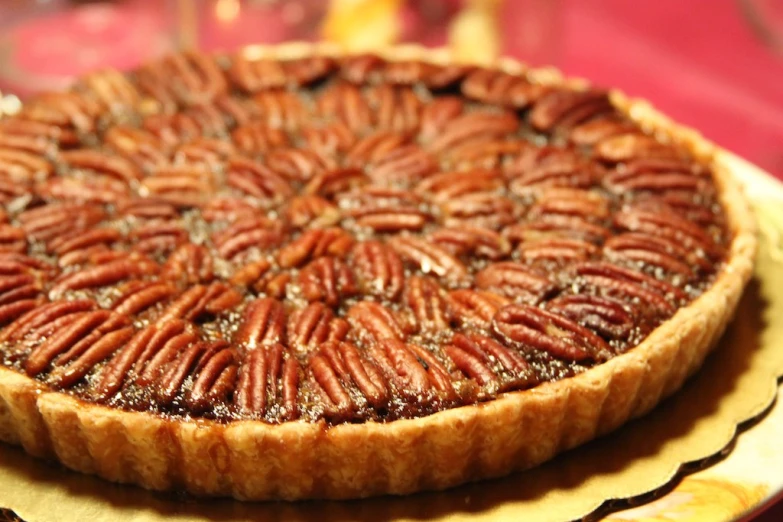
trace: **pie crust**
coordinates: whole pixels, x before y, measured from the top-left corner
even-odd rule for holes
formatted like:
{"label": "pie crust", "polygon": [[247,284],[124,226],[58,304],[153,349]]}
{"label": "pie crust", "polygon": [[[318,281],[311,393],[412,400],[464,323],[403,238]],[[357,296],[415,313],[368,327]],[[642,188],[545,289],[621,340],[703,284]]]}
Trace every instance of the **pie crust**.
{"label": "pie crust", "polygon": [[[675,392],[700,366],[733,315],[742,291],[752,274],[756,245],[754,220],[739,183],[717,159],[717,148],[692,130],[673,123],[644,102],[631,100],[613,91],[611,101],[639,124],[687,147],[693,155],[711,166],[732,238],[725,262],[709,289],[654,330],[636,348],[572,377],[541,384],[527,390],[504,393],[491,401],[448,409],[417,418],[327,426],[324,421],[269,424],[257,421],[218,422],[204,419],[170,418],[142,412],[125,411],[87,402],[68,394],[50,391],[40,382],[0,366],[0,440],[20,445],[31,455],[57,460],[73,470],[97,475],[114,482],[137,484],[151,490],[177,490],[204,496],[228,496],[243,500],[324,498],[343,499],[443,489],[471,481],[500,476],[535,466],[562,452],[614,430],[631,419],[645,414],[664,398]],[[245,51],[256,56],[290,58],[316,54],[339,55],[340,51],[330,46],[294,43],[271,47],[253,47]],[[414,58],[438,63],[450,60],[446,52],[409,46],[393,48],[379,55],[390,60]],[[552,69],[529,71],[515,61],[504,59],[497,66],[514,75],[523,71],[542,82],[583,84],[578,80],[564,80]]]}

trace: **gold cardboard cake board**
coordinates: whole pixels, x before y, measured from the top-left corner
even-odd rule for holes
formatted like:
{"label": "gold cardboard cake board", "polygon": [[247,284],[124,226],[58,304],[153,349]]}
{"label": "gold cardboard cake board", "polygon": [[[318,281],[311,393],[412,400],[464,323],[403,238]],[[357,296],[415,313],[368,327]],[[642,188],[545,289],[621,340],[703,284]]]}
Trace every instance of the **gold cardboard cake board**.
{"label": "gold cardboard cake board", "polygon": [[737,425],[762,414],[771,404],[777,392],[777,377],[783,375],[783,250],[783,185],[731,155],[724,159],[746,184],[758,216],[761,240],[756,275],[743,296],[736,317],[700,371],[676,395],[660,404],[652,413],[603,438],[569,452],[540,467],[499,480],[488,481],[441,492],[343,502],[330,501],[245,503],[230,500],[178,498],[166,493],[149,492],[133,486],[114,485],[94,477],[86,476],[31,458],[17,448],[0,444],[0,506],[11,508],[28,522],[57,519],[61,521],[108,520],[158,521],[163,520],[379,520],[396,519],[419,520],[499,520],[562,521],[586,517],[610,500],[630,498],[660,489],[669,483],[685,464],[699,461],[723,451],[735,437]]}

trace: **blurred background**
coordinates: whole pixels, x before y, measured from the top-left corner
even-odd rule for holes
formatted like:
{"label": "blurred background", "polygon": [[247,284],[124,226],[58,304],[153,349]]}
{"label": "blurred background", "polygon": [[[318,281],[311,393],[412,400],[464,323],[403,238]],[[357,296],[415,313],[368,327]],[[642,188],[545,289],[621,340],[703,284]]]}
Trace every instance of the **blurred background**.
{"label": "blurred background", "polygon": [[569,75],[585,76],[598,84],[617,86],[633,96],[643,96],[675,118],[700,129],[707,136],[783,179],[783,0],[662,0],[641,2],[622,0],[135,0],[113,1],[41,0],[0,0],[0,87],[7,110],[35,91],[61,88],[82,72],[101,67],[130,68],[142,61],[179,48],[229,50],[248,43],[271,43],[295,39],[336,41],[353,49],[371,49],[398,42],[416,42],[431,46],[448,45],[463,59],[484,62],[504,53],[536,65],[553,64]]}

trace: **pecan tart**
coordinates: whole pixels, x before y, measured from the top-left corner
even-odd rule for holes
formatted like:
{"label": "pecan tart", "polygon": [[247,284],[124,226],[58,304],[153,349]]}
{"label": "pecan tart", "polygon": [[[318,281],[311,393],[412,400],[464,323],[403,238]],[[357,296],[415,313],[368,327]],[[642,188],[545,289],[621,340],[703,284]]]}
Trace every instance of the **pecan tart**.
{"label": "pecan tart", "polygon": [[66,92],[41,94],[0,125],[0,439],[80,471],[147,488],[249,499],[349,498],[437,489],[529,468],[647,412],[698,368],[730,318],[753,267],[755,228],[740,190],[707,141],[620,95],[506,61],[489,68],[455,64],[440,52],[401,48],[382,55],[344,55],[328,47],[294,44],[218,56],[189,53],[166,57],[127,74],[107,70],[85,76]]}

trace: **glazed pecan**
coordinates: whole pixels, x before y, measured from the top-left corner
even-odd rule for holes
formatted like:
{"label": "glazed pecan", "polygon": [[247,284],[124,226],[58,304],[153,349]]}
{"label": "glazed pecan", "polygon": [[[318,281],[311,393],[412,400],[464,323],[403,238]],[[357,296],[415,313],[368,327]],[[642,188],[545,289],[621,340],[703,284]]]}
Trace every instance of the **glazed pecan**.
{"label": "glazed pecan", "polygon": [[89,343],[85,343],[83,352],[66,362],[64,357],[57,358],[55,367],[50,373],[47,380],[52,384],[61,388],[72,387],[84,378],[100,363],[108,358],[123,346],[134,335],[134,329],[128,326],[97,335]]}
{"label": "glazed pecan", "polygon": [[487,290],[499,293],[513,299],[529,303],[535,303],[539,302],[556,291],[556,285],[542,273],[514,262],[499,262],[491,264],[476,274],[475,279],[475,284],[478,289]]}
{"label": "glazed pecan", "polygon": [[598,182],[602,173],[598,167],[579,157],[575,150],[551,147],[537,148],[528,146],[506,169],[507,175],[512,178],[509,184],[510,190],[519,196],[526,196],[534,194],[544,188],[555,187],[587,188]]}
{"label": "glazed pecan", "polygon": [[674,303],[685,300],[687,296],[683,291],[669,283],[654,278],[633,270],[606,263],[585,263],[575,267],[575,272],[581,279],[585,283],[603,295],[613,296],[632,300],[634,306],[638,305],[648,314],[659,317],[671,314],[676,310]]}
{"label": "glazed pecan", "polygon": [[462,93],[469,98],[488,103],[522,109],[534,103],[552,89],[542,84],[532,83],[522,76],[509,74],[504,72],[485,69],[476,69],[467,76],[462,84]]}
{"label": "glazed pecan", "polygon": [[296,130],[303,126],[308,118],[308,113],[301,99],[293,93],[287,91],[277,90],[261,91],[254,95],[252,99],[257,108],[257,113],[253,117],[258,118],[268,126],[274,128],[282,128],[288,130]]}
{"label": "glazed pecan", "polygon": [[580,124],[571,129],[568,137],[569,141],[576,145],[586,147],[593,146],[597,143],[605,139],[625,134],[636,132],[638,129],[634,123],[618,114],[608,113]]}
{"label": "glazed pecan", "polygon": [[322,301],[332,307],[337,306],[343,298],[357,294],[357,286],[352,272],[347,264],[338,258],[328,257],[321,257],[309,263],[300,270],[298,276],[298,283],[305,298],[309,301]]}
{"label": "glazed pecan", "polygon": [[456,198],[477,193],[494,192],[503,187],[503,180],[499,171],[495,170],[474,169],[464,172],[445,172],[428,177],[415,186],[415,191],[420,194],[428,194],[436,203],[444,203]]}
{"label": "glazed pecan", "polygon": [[345,155],[356,143],[357,138],[345,124],[341,122],[335,122],[318,126],[307,127],[302,130],[302,138],[309,149],[313,150],[320,156],[332,157]]}
{"label": "glazed pecan", "polygon": [[250,302],[245,309],[242,320],[235,335],[234,340],[238,345],[246,347],[249,351],[261,346],[285,342],[286,313],[281,302],[271,298],[262,298]]}
{"label": "glazed pecan", "polygon": [[582,239],[593,243],[600,244],[607,238],[611,236],[611,232],[607,227],[591,222],[580,217],[552,214],[547,214],[537,220],[511,225],[503,229],[502,234],[514,243],[554,238],[565,238]]}
{"label": "glazed pecan", "polygon": [[431,155],[415,144],[400,146],[382,155],[378,155],[377,160],[368,167],[368,175],[375,185],[390,186],[409,186],[417,181],[434,173],[437,169],[437,163]]}
{"label": "glazed pecan", "polygon": [[371,346],[368,351],[372,359],[377,365],[384,376],[395,385],[397,392],[403,397],[425,403],[429,398],[434,398],[439,395],[448,400],[454,399],[456,395],[451,378],[442,363],[426,350],[413,344],[406,344],[398,339],[388,338],[379,341]]}
{"label": "glazed pecan", "polygon": [[606,360],[612,355],[611,347],[600,337],[588,329],[564,317],[537,307],[521,304],[513,304],[504,307],[497,312],[492,322],[493,331],[498,338],[524,351],[540,350],[560,359],[575,361],[590,359],[601,361]]}
{"label": "glazed pecan", "polygon": [[367,101],[362,95],[361,91],[356,86],[346,83],[335,83],[326,89],[317,101],[317,110],[319,114],[328,117],[335,118],[342,123],[355,134],[361,133],[370,129],[373,121],[373,113]]}
{"label": "glazed pecan", "polygon": [[527,218],[531,220],[553,215],[578,217],[585,220],[599,223],[609,217],[610,211],[610,202],[604,195],[597,191],[566,188],[550,188],[538,193],[536,201],[527,213]]}
{"label": "glazed pecan", "polygon": [[516,250],[522,260],[533,263],[543,262],[544,263],[558,263],[580,261],[585,261],[596,256],[599,253],[600,249],[590,242],[583,239],[561,238],[554,237],[549,238],[523,242],[519,244]]}
{"label": "glazed pecan", "polygon": [[381,84],[370,87],[367,93],[367,98],[370,106],[373,110],[375,123],[374,127],[380,130],[385,130],[403,133],[411,132],[419,126],[419,118],[422,108],[422,103],[418,96],[411,88],[403,87],[397,87],[387,84]]}
{"label": "glazed pecan", "polygon": [[703,267],[709,270],[709,263],[705,258],[694,255],[675,241],[664,238],[642,233],[625,233],[613,237],[606,241],[604,248],[604,255],[611,261],[627,261],[644,268],[659,269],[667,273],[681,276],[686,280],[694,274],[691,264],[699,258]]}
{"label": "glazed pecan", "polygon": [[291,147],[275,148],[266,158],[267,165],[273,170],[288,179],[293,181],[304,182],[310,179],[317,174],[328,169],[336,168],[336,165],[331,160],[327,160],[323,157],[310,150]]}
{"label": "glazed pecan", "polygon": [[614,223],[619,229],[643,233],[668,239],[691,249],[697,249],[701,255],[717,258],[721,255],[721,249],[709,235],[700,226],[670,212],[666,212],[664,208],[652,209],[629,206],[614,215]]}
{"label": "glazed pecan", "polygon": [[289,85],[304,86],[318,81],[322,79],[336,68],[336,64],[332,59],[325,57],[308,57],[280,62],[268,59],[250,59],[243,53],[237,53],[232,59],[228,74],[234,84],[243,90],[251,93],[265,89],[285,87]]}
{"label": "glazed pecan", "polygon": [[364,184],[368,181],[363,172],[358,169],[347,168],[333,170],[323,171],[312,177],[304,187],[303,192],[306,195],[319,195],[327,197],[332,197],[337,194],[351,190]]}
{"label": "glazed pecan", "polygon": [[442,96],[434,99],[423,107],[420,122],[419,136],[424,143],[430,142],[445,130],[446,126],[454,119],[458,117],[463,113],[464,107],[464,103],[461,98],[453,96]]}
{"label": "glazed pecan", "polygon": [[48,178],[53,171],[53,167],[50,162],[32,152],[21,150],[0,145],[0,175],[5,180],[17,183],[29,183],[35,180]]}
{"label": "glazed pecan", "polygon": [[233,130],[231,134],[232,140],[238,151],[245,154],[250,155],[266,154],[278,148],[288,147],[290,143],[289,139],[286,133],[280,129],[275,128],[271,128],[260,122],[252,121]]}
{"label": "glazed pecan", "polygon": [[236,151],[233,145],[229,142],[214,138],[198,138],[180,146],[175,150],[173,160],[174,164],[187,164],[205,166],[208,168],[217,169],[221,167],[222,163],[225,159],[234,155]]}
{"label": "glazed pecan", "polygon": [[362,169],[368,165],[376,163],[383,159],[384,157],[398,149],[403,148],[410,144],[409,138],[404,135],[390,132],[374,132],[358,140],[349,150],[345,156],[344,163],[346,167]]}
{"label": "glazed pecan", "polygon": [[380,77],[381,71],[385,64],[381,58],[372,54],[358,54],[341,60],[339,73],[342,78],[352,83],[359,84],[368,83],[372,77]]}
{"label": "glazed pecan", "polygon": [[206,322],[219,315],[230,312],[242,302],[242,296],[238,291],[222,282],[214,282],[209,285],[192,285],[178,297],[172,300],[170,304],[165,308],[157,318],[157,324],[165,324],[168,320],[183,319],[196,322]]}
{"label": "glazed pecan", "polygon": [[107,110],[117,113],[134,108],[142,99],[136,87],[123,73],[113,69],[104,69],[87,74],[78,80],[75,86],[75,90],[84,90],[100,101]]}
{"label": "glazed pecan", "polygon": [[366,294],[382,297],[391,300],[396,300],[403,288],[405,277],[402,261],[395,251],[388,246],[376,241],[367,241],[356,244],[352,252],[352,265],[356,273],[362,292]]}
{"label": "glazed pecan", "polygon": [[478,334],[456,334],[449,344],[443,347],[444,352],[463,375],[476,381],[479,385],[484,387],[491,393],[516,389],[524,389],[536,383],[534,372],[527,361],[517,350],[505,346],[491,338]]}
{"label": "glazed pecan", "polygon": [[102,265],[86,267],[66,274],[55,280],[49,291],[51,296],[58,297],[68,291],[100,287],[110,285],[127,279],[140,277],[157,271],[157,265],[144,257],[134,255],[118,259]]}
{"label": "glazed pecan", "polygon": [[33,154],[38,157],[45,157],[52,156],[57,148],[58,137],[63,134],[62,129],[55,126],[29,120],[10,118],[0,119],[0,149],[21,151]]}
{"label": "glazed pecan", "polygon": [[241,157],[233,157],[227,162],[225,177],[227,185],[253,197],[255,201],[260,201],[272,203],[280,203],[292,196],[293,192],[288,182],[281,176],[269,168],[260,163]]}
{"label": "glazed pecan", "polygon": [[386,339],[402,340],[405,335],[405,330],[393,311],[378,303],[370,301],[362,301],[353,305],[348,309],[347,318],[354,328],[354,332],[359,341],[370,342],[379,342]]}
{"label": "glazed pecan", "polygon": [[289,200],[284,212],[287,221],[292,227],[299,228],[304,228],[308,227],[317,228],[324,228],[335,224],[340,221],[341,215],[340,210],[328,200],[319,196],[313,195],[306,195],[302,196],[297,196]]}
{"label": "glazed pecan", "polygon": [[161,270],[161,276],[165,279],[176,283],[183,286],[199,283],[210,283],[214,277],[214,263],[212,255],[208,249],[202,246],[189,243],[181,246],[174,251],[167,259]]}
{"label": "glazed pecan", "polygon": [[291,420],[300,416],[297,400],[300,378],[300,369],[298,361],[288,353],[281,344],[270,344],[246,351],[240,366],[238,384],[233,400],[242,414],[284,420]]}
{"label": "glazed pecan", "polygon": [[529,115],[530,124],[538,130],[549,132],[562,128],[570,128],[593,117],[612,112],[613,109],[606,92],[590,90],[581,91],[569,90],[553,90],[540,97],[533,106]]}
{"label": "glazed pecan", "polygon": [[91,179],[71,177],[55,177],[36,185],[35,190],[43,199],[57,200],[63,202],[109,204],[114,204],[130,195],[130,189],[125,183],[106,177]]}
{"label": "glazed pecan", "polygon": [[446,296],[445,292],[435,280],[429,277],[413,276],[407,279],[405,294],[405,300],[413,314],[419,332],[434,335],[448,331],[449,325]]}
{"label": "glazed pecan", "polygon": [[67,317],[71,320],[67,322],[60,322],[52,331],[41,344],[35,347],[25,361],[24,370],[29,375],[34,376],[46,370],[55,358],[65,353],[91,333],[95,333],[96,329],[109,320],[112,313],[103,309],[73,314]]}
{"label": "glazed pecan", "polygon": [[265,218],[250,217],[237,221],[226,229],[214,234],[212,240],[219,255],[224,259],[240,261],[248,257],[254,252],[265,253],[281,244],[286,239],[279,223]]}
{"label": "glazed pecan", "polygon": [[630,312],[622,301],[609,297],[593,295],[581,295],[577,294],[560,296],[546,303],[547,310],[568,318],[596,332],[608,341],[623,341],[628,340],[636,326],[634,315]]}
{"label": "glazed pecan", "polygon": [[201,367],[194,379],[192,386],[186,395],[185,402],[191,410],[197,413],[217,408],[228,399],[229,394],[233,391],[236,385],[238,370],[238,357],[235,350],[227,346],[227,343],[218,341],[215,347],[206,349],[205,354],[199,362]]}
{"label": "glazed pecan", "polygon": [[116,125],[108,128],[104,135],[104,142],[107,147],[133,163],[139,168],[148,171],[161,167],[169,161],[167,148],[158,137],[148,131],[125,125]]}
{"label": "glazed pecan", "polygon": [[597,158],[610,163],[618,163],[636,159],[670,159],[682,157],[682,153],[671,145],[665,144],[650,136],[636,132],[605,137],[594,145],[594,153]]}
{"label": "glazed pecan", "polygon": [[471,255],[496,261],[507,257],[511,250],[510,242],[500,234],[487,228],[466,225],[461,227],[446,227],[435,231],[428,236],[434,243],[447,249],[456,256]]}
{"label": "glazed pecan", "polygon": [[304,230],[299,237],[286,245],[278,251],[277,258],[280,265],[286,268],[302,265],[304,262],[324,256],[344,256],[349,252],[354,242],[353,238],[343,230],[335,228]]}
{"label": "glazed pecan", "polygon": [[287,328],[288,341],[291,348],[299,353],[306,353],[314,351],[328,341],[342,341],[348,334],[349,326],[346,320],[336,317],[333,311],[322,303],[314,302],[304,308],[294,311],[289,317]]}
{"label": "glazed pecan", "polygon": [[465,281],[468,275],[467,267],[458,259],[441,247],[429,243],[423,239],[406,236],[397,236],[390,239],[388,243],[400,256],[404,260],[425,274],[432,273],[453,284],[458,284]]}
{"label": "glazed pecan", "polygon": [[150,281],[145,281],[133,280],[121,286],[118,290],[119,296],[112,302],[112,309],[117,313],[122,315],[131,316],[138,314],[143,311],[158,304],[166,301],[174,294],[175,290],[172,286],[164,282],[158,283]]}
{"label": "glazed pecan", "polygon": [[79,142],[79,135],[84,135],[94,131],[100,115],[104,110],[99,102],[85,93],[72,92],[52,92],[44,93],[25,103],[18,115],[20,119],[40,123],[49,127],[47,134],[53,133],[62,145],[73,145]]}
{"label": "glazed pecan", "polygon": [[521,211],[517,204],[508,198],[491,193],[469,193],[453,199],[448,200],[441,204],[441,210],[444,216],[444,225],[451,227],[462,227],[466,225],[498,230],[516,221]]}
{"label": "glazed pecan", "polygon": [[462,142],[470,141],[477,137],[484,138],[491,136],[504,136],[517,130],[519,126],[519,119],[511,112],[496,113],[482,112],[470,112],[452,119],[439,135],[428,144],[428,148],[434,151],[443,153]]}
{"label": "glazed pecan", "polygon": [[71,170],[76,172],[108,177],[126,184],[130,184],[141,179],[141,173],[132,162],[119,156],[113,155],[90,149],[78,149],[76,150],[61,151],[59,159],[65,163]]}
{"label": "glazed pecan", "polygon": [[179,246],[189,241],[189,234],[181,222],[162,220],[163,221],[151,220],[133,229],[128,239],[132,246],[133,250],[142,253],[151,255],[160,254],[167,254],[175,249]]}
{"label": "glazed pecan", "polygon": [[170,203],[178,207],[197,207],[204,203],[209,195],[216,190],[216,181],[212,173],[202,166],[174,166],[157,169],[153,174],[144,178],[141,183],[140,194],[145,197],[152,197],[162,201]]}
{"label": "glazed pecan", "polygon": [[168,55],[155,62],[148,64],[137,71],[137,85],[140,90],[167,106],[173,106],[177,104],[194,105],[207,103],[220,94],[226,91],[228,87],[226,80],[219,66],[210,58],[201,54],[190,52]]}
{"label": "glazed pecan", "polygon": [[13,252],[21,254],[25,253],[28,247],[27,236],[24,229],[7,224],[0,224],[0,252],[5,253],[9,253]]}
{"label": "glazed pecan", "polygon": [[463,327],[473,327],[485,329],[489,327],[492,318],[498,309],[510,303],[510,299],[489,291],[461,289],[449,292],[447,298],[449,318],[453,322]]}
{"label": "glazed pecan", "polygon": [[388,384],[375,364],[365,357],[354,345],[344,342],[327,342],[309,360],[308,367],[315,380],[328,399],[327,415],[332,418],[344,418],[350,416],[357,407],[352,390],[356,388],[364,400],[375,408],[382,408],[389,400]]}
{"label": "glazed pecan", "polygon": [[69,255],[77,254],[85,250],[92,249],[99,246],[107,248],[114,243],[121,240],[122,236],[121,232],[112,228],[94,228],[86,231],[78,230],[55,237],[47,242],[47,249],[51,252],[59,257],[59,265],[64,266],[69,265],[68,261]]}

